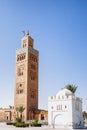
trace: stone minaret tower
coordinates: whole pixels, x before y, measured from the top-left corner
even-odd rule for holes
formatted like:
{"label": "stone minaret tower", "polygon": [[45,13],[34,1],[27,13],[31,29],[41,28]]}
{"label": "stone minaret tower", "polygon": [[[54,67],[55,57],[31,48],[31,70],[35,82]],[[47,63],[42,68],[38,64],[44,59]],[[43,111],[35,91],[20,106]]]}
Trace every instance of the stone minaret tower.
{"label": "stone minaret tower", "polygon": [[28,32],[22,39],[21,46],[21,48],[16,51],[16,64],[15,81],[15,87],[14,100],[14,104],[15,114],[17,115],[18,112],[16,111],[18,107],[22,106],[26,108],[25,109],[23,113],[23,118],[24,120],[28,120],[31,119],[31,111],[38,109],[38,51],[34,49],[34,41],[30,36]]}

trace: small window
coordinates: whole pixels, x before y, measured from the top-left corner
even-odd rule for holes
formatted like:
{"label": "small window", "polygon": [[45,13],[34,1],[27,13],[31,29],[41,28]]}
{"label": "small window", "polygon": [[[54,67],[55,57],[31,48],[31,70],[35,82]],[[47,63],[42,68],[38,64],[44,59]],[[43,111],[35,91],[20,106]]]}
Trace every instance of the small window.
{"label": "small window", "polygon": [[62,105],[57,105],[57,110],[62,110]]}
{"label": "small window", "polygon": [[35,80],[35,77],[33,76],[31,76],[31,80]]}
{"label": "small window", "polygon": [[22,57],[22,61],[24,59],[23,55]]}
{"label": "small window", "polygon": [[67,105],[65,105],[65,110],[67,107]]}
{"label": "small window", "polygon": [[17,75],[19,76],[23,76],[24,72],[23,74],[24,71],[24,68],[18,68]]}
{"label": "small window", "polygon": [[21,75],[23,75],[23,72],[21,72]]}
{"label": "small window", "polygon": [[19,61],[19,57],[17,57],[17,61]]}
{"label": "small window", "polygon": [[20,84],[20,88],[22,85],[23,84]]}
{"label": "small window", "polygon": [[20,92],[21,95],[23,93],[23,89],[21,89]]}
{"label": "small window", "polygon": [[7,119],[8,121],[8,117],[7,115]]}
{"label": "small window", "polygon": [[20,61],[22,59],[21,55],[20,57]]}

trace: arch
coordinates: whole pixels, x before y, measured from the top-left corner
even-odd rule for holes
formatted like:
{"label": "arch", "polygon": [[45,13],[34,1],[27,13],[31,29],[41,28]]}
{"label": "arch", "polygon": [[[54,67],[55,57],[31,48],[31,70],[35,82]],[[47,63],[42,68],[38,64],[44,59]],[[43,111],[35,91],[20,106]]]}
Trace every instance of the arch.
{"label": "arch", "polygon": [[24,57],[22,54],[22,59],[23,61]]}
{"label": "arch", "polygon": [[19,57],[17,57],[17,61],[19,61]]}
{"label": "arch", "polygon": [[45,118],[44,114],[41,114],[41,120],[45,120]]}
{"label": "arch", "polygon": [[25,60],[25,56],[24,54],[24,58]]}
{"label": "arch", "polygon": [[52,126],[53,124],[53,128],[55,128],[55,122],[57,117],[63,115],[61,114],[56,114],[53,119]]}
{"label": "arch", "polygon": [[53,120],[54,122],[57,116],[61,116],[63,114],[58,114],[54,116]]}
{"label": "arch", "polygon": [[22,58],[20,55],[20,62]]}

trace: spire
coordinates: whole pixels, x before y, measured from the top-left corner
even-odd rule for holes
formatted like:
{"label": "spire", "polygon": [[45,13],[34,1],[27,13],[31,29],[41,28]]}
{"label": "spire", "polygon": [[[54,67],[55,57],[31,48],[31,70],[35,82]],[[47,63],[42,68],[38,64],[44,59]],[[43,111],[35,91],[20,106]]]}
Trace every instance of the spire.
{"label": "spire", "polygon": [[26,35],[29,35],[29,31],[27,31]]}
{"label": "spire", "polygon": [[23,36],[28,35],[29,35],[29,31],[25,32],[23,29],[22,33],[25,35]]}

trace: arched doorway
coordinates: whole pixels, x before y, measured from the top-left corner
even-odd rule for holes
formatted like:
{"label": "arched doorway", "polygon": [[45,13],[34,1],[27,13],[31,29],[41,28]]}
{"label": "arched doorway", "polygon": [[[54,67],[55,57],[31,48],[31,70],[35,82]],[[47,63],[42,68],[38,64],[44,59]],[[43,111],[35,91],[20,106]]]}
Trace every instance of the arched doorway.
{"label": "arched doorway", "polygon": [[8,117],[7,115],[7,119],[8,121]]}
{"label": "arched doorway", "polygon": [[41,114],[41,120],[45,120],[45,118],[43,114]]}
{"label": "arched doorway", "polygon": [[61,114],[56,114],[53,119],[53,124],[52,122],[53,128],[60,127],[62,124],[63,119],[63,115]]}

